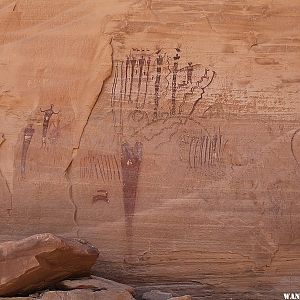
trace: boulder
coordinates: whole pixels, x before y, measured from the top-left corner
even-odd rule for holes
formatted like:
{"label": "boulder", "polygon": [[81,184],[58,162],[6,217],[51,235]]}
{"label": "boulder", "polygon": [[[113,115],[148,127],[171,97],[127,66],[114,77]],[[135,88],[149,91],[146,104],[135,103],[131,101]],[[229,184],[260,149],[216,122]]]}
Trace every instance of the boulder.
{"label": "boulder", "polygon": [[149,292],[147,292],[143,294],[142,299],[145,300],[166,300],[172,298],[172,294],[170,293],[163,292],[156,290],[152,290]]}
{"label": "boulder", "polygon": [[80,290],[64,291],[50,291],[42,293],[40,296],[28,297],[24,297],[0,298],[0,299],[13,300],[70,300],[135,300],[130,293],[126,291],[108,290],[98,291],[86,290],[78,289]]}
{"label": "boulder", "polygon": [[126,291],[107,290],[99,291],[86,290],[78,289],[80,290],[64,291],[52,291],[44,293],[40,299],[43,300],[58,300],[56,299],[65,300],[134,300],[134,299],[130,293]]}
{"label": "boulder", "polygon": [[0,297],[1,300],[36,300],[39,298],[33,297],[8,297],[10,298],[5,297],[1,298],[3,297]]}
{"label": "boulder", "polygon": [[66,280],[60,282],[56,285],[57,289],[69,290],[80,289],[84,289],[99,290],[103,289],[117,291],[126,291],[132,294],[134,294],[134,288],[130,286],[124,284],[118,283],[114,281],[99,277],[95,276],[92,276],[88,277],[76,279],[72,279]]}
{"label": "boulder", "polygon": [[99,254],[98,250],[87,242],[71,239],[62,238],[49,233],[39,234],[17,241],[11,241],[0,244],[0,296],[14,296],[17,294],[28,294],[33,291],[42,289],[67,278],[72,277],[89,275],[91,267],[93,266]]}
{"label": "boulder", "polygon": [[192,297],[189,295],[184,295],[186,296],[173,297],[168,300],[192,300]]}

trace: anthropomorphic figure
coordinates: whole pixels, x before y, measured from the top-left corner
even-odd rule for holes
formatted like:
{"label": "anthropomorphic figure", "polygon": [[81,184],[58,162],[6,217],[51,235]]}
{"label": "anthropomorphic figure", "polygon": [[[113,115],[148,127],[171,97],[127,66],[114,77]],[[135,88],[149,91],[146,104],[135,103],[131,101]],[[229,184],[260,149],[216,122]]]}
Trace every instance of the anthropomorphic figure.
{"label": "anthropomorphic figure", "polygon": [[194,70],[192,62],[189,62],[187,68],[187,84],[190,84],[188,83],[192,84],[192,80],[193,70]]}
{"label": "anthropomorphic figure", "polygon": [[138,182],[140,167],[142,161],[143,151],[143,146],[141,142],[136,142],[133,148],[126,142],[124,142],[121,147],[121,162],[123,182],[123,196],[125,215],[127,233],[130,235],[131,234],[132,220],[134,215],[137,193]]}
{"label": "anthropomorphic figure", "polygon": [[24,130],[23,141],[22,149],[21,162],[21,175],[24,179],[25,176],[26,170],[26,160],[27,154],[32,138],[34,134],[35,130],[33,127],[33,124],[29,124]]}
{"label": "anthropomorphic figure", "polygon": [[60,112],[55,112],[53,109],[54,105],[52,103],[50,107],[51,108],[44,110],[40,109],[41,112],[44,113],[43,124],[42,142],[42,146],[46,146],[46,139],[49,126],[49,123],[51,118],[53,114],[57,114]]}
{"label": "anthropomorphic figure", "polygon": [[156,69],[155,88],[155,104],[153,116],[153,120],[156,121],[158,117],[158,110],[160,98],[160,88],[161,74],[163,62],[163,56],[159,54],[157,58],[156,57],[156,62],[157,66]]}
{"label": "anthropomorphic figure", "polygon": [[[172,93],[171,104],[170,115],[174,116],[176,113],[176,100],[177,82],[177,78],[178,68],[180,57],[180,56],[177,52],[176,55],[173,57],[174,61],[173,67],[172,84]],[[180,52],[179,48],[177,51]]]}
{"label": "anthropomorphic figure", "polygon": [[103,201],[107,203],[109,203],[110,202],[108,196],[108,192],[105,190],[102,189],[97,191],[98,193],[97,195],[93,196],[93,203],[99,201]]}

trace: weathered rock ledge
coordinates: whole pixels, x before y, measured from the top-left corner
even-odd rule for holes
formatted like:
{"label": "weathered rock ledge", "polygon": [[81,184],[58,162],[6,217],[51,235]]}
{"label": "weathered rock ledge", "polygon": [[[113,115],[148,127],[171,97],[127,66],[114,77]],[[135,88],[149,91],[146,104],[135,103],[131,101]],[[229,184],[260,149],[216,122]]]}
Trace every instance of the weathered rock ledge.
{"label": "weathered rock ledge", "polygon": [[[29,299],[53,300],[57,299],[64,300],[135,300],[134,295],[137,293],[133,287],[103,278],[91,275],[91,269],[98,257],[99,253],[98,249],[85,241],[77,239],[68,239],[56,236],[49,233],[35,235],[18,241],[11,241],[0,244],[0,295],[5,297],[0,299],[31,300]],[[172,294],[153,290],[143,294],[141,299],[148,300],[165,300],[169,299],[186,300],[191,300],[189,296],[174,298]]]}

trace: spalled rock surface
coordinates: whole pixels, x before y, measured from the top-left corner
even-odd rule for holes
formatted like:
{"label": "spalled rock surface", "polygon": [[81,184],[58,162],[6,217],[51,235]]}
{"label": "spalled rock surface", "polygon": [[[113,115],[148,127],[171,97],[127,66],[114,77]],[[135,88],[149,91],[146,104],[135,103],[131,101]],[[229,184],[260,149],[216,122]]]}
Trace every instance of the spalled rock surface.
{"label": "spalled rock surface", "polygon": [[35,300],[39,298],[34,297],[0,297],[0,299],[4,299],[15,300]]}
{"label": "spalled rock surface", "polygon": [[90,277],[75,279],[65,280],[60,282],[56,285],[57,289],[71,290],[76,289],[93,289],[91,290],[104,289],[111,290],[126,291],[132,294],[134,293],[134,288],[130,286],[123,284],[110,280],[103,278],[95,276],[90,276]]}
{"label": "spalled rock surface", "polygon": [[152,290],[149,292],[147,292],[143,294],[142,299],[145,300],[166,300],[172,298],[172,294],[171,293],[167,293],[156,290]]}
{"label": "spalled rock surface", "polygon": [[186,296],[174,297],[173,297],[168,300],[192,300],[192,297],[188,295],[184,295]]}
{"label": "spalled rock surface", "polygon": [[101,250],[101,258],[93,270],[99,275],[135,285],[151,285],[153,289],[160,289],[159,285],[165,284],[167,289],[180,289],[196,299],[255,299],[268,300],[281,299],[283,291],[298,290],[300,278],[300,184],[300,88],[300,42],[299,38],[300,0],[63,0],[0,0],[0,238],[22,237],[39,232],[51,232],[88,239]]}
{"label": "spalled rock surface", "polygon": [[135,300],[129,292],[125,291],[108,290],[100,291],[85,290],[79,289],[81,290],[63,291],[51,291],[42,293],[40,296],[34,297],[20,297],[4,298],[0,298],[0,299],[19,300],[34,300],[32,299],[39,300]]}
{"label": "spalled rock surface", "polygon": [[51,234],[38,234],[19,241],[11,241],[0,244],[0,295],[3,296],[15,295],[19,293],[29,293],[35,290],[42,289],[71,276],[80,276],[89,274],[91,268],[95,262],[99,254],[98,250],[94,247],[88,244],[73,240],[61,238]]}
{"label": "spalled rock surface", "polygon": [[46,292],[46,293],[42,295],[41,300],[59,300],[57,299],[64,300],[134,300],[134,299],[130,293],[126,291],[116,291],[112,290],[106,291],[100,291],[80,290],[75,290],[71,291],[56,291]]}

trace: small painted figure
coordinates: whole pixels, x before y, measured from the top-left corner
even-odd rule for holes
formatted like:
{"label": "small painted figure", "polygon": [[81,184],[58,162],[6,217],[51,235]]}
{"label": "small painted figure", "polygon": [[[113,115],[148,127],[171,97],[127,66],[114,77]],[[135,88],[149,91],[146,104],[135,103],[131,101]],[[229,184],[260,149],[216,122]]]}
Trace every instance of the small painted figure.
{"label": "small painted figure", "polygon": [[23,179],[25,177],[26,169],[26,160],[27,154],[32,138],[34,134],[35,130],[33,127],[33,124],[30,124],[25,128],[23,138],[22,152],[21,159],[21,175]]}
{"label": "small painted figure", "polygon": [[143,69],[146,62],[145,58],[142,56],[138,61],[139,68],[138,85],[137,97],[136,99],[137,105],[137,109],[139,106],[139,102],[138,104],[139,100],[140,92],[142,83],[143,75]]}
{"label": "small painted figure", "polygon": [[93,203],[99,201],[103,201],[107,203],[109,203],[108,192],[105,190],[98,190],[97,192],[100,194],[98,195],[93,196]]}
{"label": "small painted figure", "polygon": [[193,67],[192,62],[189,62],[187,68],[187,84],[191,83],[192,85],[192,76],[194,68]]}
{"label": "small painted figure", "polygon": [[134,75],[135,71],[138,71],[135,68],[137,61],[135,57],[131,57],[130,64],[131,62],[131,72],[130,85],[129,98],[129,102],[133,101],[132,100],[131,98],[132,96],[133,85],[134,79]]}
{"label": "small painted figure", "polygon": [[[180,55],[177,53],[176,54],[173,58],[174,60],[173,70],[172,85],[172,93],[171,106],[171,110],[170,114],[174,116],[176,113],[176,94],[177,80],[178,66],[178,62],[180,58]],[[179,49],[175,49],[178,51],[176,52],[180,52],[180,50]]]}
{"label": "small painted figure", "polygon": [[158,116],[158,109],[160,98],[160,86],[161,76],[163,61],[163,56],[159,54],[157,58],[156,59],[157,66],[156,70],[155,87],[155,105],[154,109],[153,120],[156,121]]}

